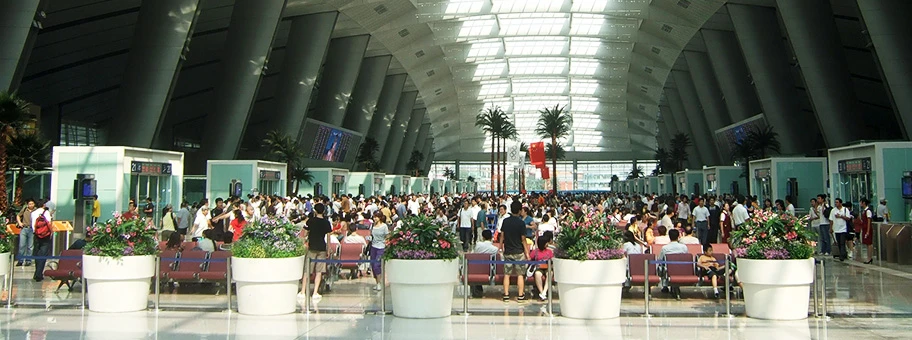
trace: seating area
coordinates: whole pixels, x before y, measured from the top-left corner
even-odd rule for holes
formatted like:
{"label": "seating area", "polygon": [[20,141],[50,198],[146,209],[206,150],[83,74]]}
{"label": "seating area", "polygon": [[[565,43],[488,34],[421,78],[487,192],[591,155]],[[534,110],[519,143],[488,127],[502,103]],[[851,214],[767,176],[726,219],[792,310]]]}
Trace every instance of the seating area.
{"label": "seating area", "polygon": [[178,259],[176,260],[162,260],[160,264],[160,275],[162,283],[185,282],[209,282],[220,283],[227,280],[228,265],[226,260],[230,256],[230,252],[218,251],[210,253],[203,251],[186,250],[181,252],[171,251],[164,251],[159,254],[160,258],[165,259]]}

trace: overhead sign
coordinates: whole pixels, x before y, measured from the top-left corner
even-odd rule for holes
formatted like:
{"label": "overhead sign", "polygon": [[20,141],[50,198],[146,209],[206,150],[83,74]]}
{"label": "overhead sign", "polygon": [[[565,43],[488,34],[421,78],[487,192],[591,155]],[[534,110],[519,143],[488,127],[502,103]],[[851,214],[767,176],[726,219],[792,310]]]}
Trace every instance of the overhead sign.
{"label": "overhead sign", "polygon": [[755,169],[755,178],[769,178],[770,176],[770,169],[768,168],[763,168],[761,169]]}
{"label": "overhead sign", "polygon": [[345,181],[345,176],[343,175],[334,175],[333,178],[333,183],[344,183]]}
{"label": "overhead sign", "polygon": [[842,160],[838,161],[838,173],[860,173],[871,172],[871,158],[869,157],[867,158],[862,158],[846,160]]}
{"label": "overhead sign", "polygon": [[707,174],[706,177],[707,182],[712,182],[716,181],[716,178],[715,174]]}
{"label": "overhead sign", "polygon": [[172,165],[169,163],[157,163],[147,162],[131,161],[131,174],[154,175],[172,175]]}
{"label": "overhead sign", "polygon": [[276,181],[281,180],[281,172],[279,171],[259,170],[260,175],[260,179],[263,180],[269,180]]}

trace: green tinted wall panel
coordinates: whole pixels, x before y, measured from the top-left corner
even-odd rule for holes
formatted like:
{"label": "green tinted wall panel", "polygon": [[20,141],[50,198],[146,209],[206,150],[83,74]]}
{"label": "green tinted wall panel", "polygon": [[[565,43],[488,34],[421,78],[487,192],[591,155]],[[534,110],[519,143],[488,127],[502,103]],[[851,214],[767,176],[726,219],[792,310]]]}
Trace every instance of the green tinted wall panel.
{"label": "green tinted wall panel", "polygon": [[875,174],[883,178],[884,188],[882,196],[888,200],[888,207],[891,213],[891,221],[909,221],[908,215],[909,211],[902,196],[901,187],[901,179],[904,171],[912,171],[912,149],[896,148],[883,149],[882,161],[883,159],[883,174]]}

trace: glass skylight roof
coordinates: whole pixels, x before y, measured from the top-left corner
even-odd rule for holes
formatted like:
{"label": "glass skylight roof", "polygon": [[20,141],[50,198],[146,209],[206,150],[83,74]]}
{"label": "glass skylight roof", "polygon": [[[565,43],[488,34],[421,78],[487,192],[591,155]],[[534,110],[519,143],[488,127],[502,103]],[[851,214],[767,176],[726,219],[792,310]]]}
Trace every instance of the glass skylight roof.
{"label": "glass skylight roof", "polygon": [[[459,71],[461,81],[456,84],[460,97],[460,108],[499,106],[506,111],[516,125],[521,141],[529,143],[541,140],[534,132],[541,110],[556,104],[567,107],[574,117],[573,134],[561,142],[567,151],[598,151],[615,150],[614,143],[630,136],[605,132],[626,124],[625,105],[617,89],[626,78],[638,20],[642,19],[647,2],[604,0],[450,0],[442,7],[435,5],[436,13],[429,9],[420,15],[442,21],[434,24],[436,38],[442,45],[465,44],[457,48],[444,48],[452,69]],[[473,74],[470,69],[465,65],[475,65]],[[464,102],[474,96],[475,103]]]}

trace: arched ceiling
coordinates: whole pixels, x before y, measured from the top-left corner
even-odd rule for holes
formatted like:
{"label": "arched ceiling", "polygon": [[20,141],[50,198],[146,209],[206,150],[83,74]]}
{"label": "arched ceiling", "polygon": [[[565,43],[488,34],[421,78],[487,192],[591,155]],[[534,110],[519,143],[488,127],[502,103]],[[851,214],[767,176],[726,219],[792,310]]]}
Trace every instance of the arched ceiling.
{"label": "arched ceiling", "polygon": [[565,105],[575,115],[574,133],[567,141],[570,151],[651,155],[656,146],[658,107],[666,79],[680,53],[700,27],[724,4],[724,0],[418,0],[361,1],[345,0],[306,1],[290,1],[288,10],[336,9],[359,24],[390,51],[408,72],[419,91],[431,119],[437,159],[461,159],[465,153],[483,151],[488,145],[486,137],[474,124],[474,116],[487,105],[498,105],[513,116],[523,141],[538,141],[533,132],[538,110],[556,104]]}

